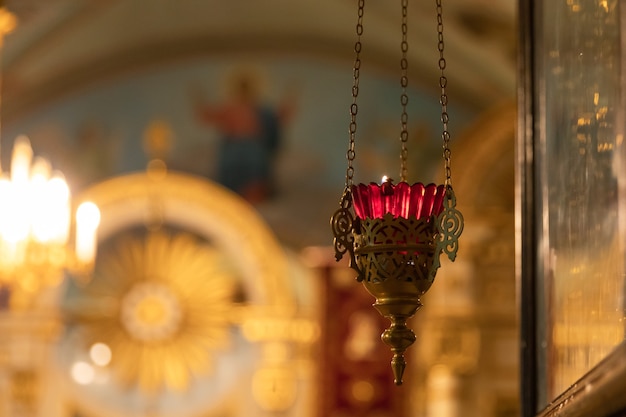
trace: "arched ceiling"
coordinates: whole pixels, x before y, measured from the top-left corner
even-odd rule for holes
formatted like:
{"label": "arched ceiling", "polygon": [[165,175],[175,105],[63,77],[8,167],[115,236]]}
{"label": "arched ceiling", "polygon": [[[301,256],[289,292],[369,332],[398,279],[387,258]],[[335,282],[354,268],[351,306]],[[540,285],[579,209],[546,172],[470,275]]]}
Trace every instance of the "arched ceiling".
{"label": "arched ceiling", "polygon": [[[102,79],[146,66],[162,64],[190,57],[229,53],[240,54],[275,52],[344,60],[349,71],[355,37],[356,0],[106,0],[6,0],[5,5],[19,18],[18,28],[6,36],[3,53],[3,119],[10,121],[61,95]],[[444,20],[450,94],[466,105],[481,110],[512,96],[515,88],[515,40],[516,0],[444,0]],[[399,74],[400,0],[366,2],[363,62],[392,75]],[[436,94],[438,72],[437,63],[435,1],[409,2],[409,66],[411,82],[424,84]]]}

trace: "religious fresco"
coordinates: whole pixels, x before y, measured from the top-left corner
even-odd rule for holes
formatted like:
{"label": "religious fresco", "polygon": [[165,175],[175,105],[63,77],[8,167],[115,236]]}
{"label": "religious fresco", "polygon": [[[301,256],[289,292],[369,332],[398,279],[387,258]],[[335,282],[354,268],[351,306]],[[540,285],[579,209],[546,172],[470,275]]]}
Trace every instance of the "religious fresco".
{"label": "religious fresco", "polygon": [[277,156],[283,141],[283,132],[293,116],[295,107],[295,97],[281,99],[281,102],[274,105],[263,103],[260,88],[261,83],[255,71],[235,72],[227,83],[229,92],[227,97],[220,103],[207,103],[204,97],[199,94],[194,101],[194,110],[199,121],[210,128],[214,128],[218,135],[217,156],[217,181],[240,195],[253,204],[261,202],[271,197],[276,190],[274,170]]}
{"label": "religious fresco", "polygon": [[[224,57],[192,60],[125,74],[84,87],[42,107],[31,116],[3,125],[2,148],[8,150],[17,134],[28,134],[37,153],[48,156],[54,165],[63,171],[74,193],[112,176],[144,170],[148,161],[156,157],[164,160],[169,169],[202,176],[215,181],[238,193],[255,206],[285,244],[294,248],[328,244],[330,234],[323,227],[334,210],[344,182],[352,70],[337,63],[290,57],[259,58],[253,61]],[[356,180],[369,182],[385,175],[395,178],[399,151],[398,138],[400,130],[400,87],[397,78],[373,71],[374,75],[362,76],[358,115]],[[410,91],[409,114],[409,180],[436,181],[440,170],[439,103],[415,89]],[[472,115],[451,108],[453,135]]]}

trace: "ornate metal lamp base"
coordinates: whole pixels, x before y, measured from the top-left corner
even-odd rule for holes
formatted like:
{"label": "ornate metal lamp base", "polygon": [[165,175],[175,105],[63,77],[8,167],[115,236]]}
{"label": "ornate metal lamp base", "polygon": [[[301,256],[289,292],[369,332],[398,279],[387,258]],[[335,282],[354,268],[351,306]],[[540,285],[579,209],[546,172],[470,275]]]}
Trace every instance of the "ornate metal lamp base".
{"label": "ornate metal lamp base", "polygon": [[394,384],[401,385],[403,381],[403,376],[406,365],[404,354],[405,350],[415,342],[416,338],[415,334],[406,324],[407,319],[413,316],[422,305],[418,298],[409,300],[402,300],[402,302],[397,304],[391,303],[390,300],[377,300],[374,306],[379,312],[383,316],[389,319],[391,323],[390,327],[383,332],[381,336],[382,341],[390,347],[393,354],[391,365],[394,376]]}
{"label": "ornate metal lamp base", "polygon": [[435,249],[435,239],[437,235],[434,218],[418,219],[414,217],[407,219],[387,214],[380,219],[367,219],[360,221],[354,231],[355,240],[354,249],[356,265],[359,272],[358,280],[362,282],[369,293],[377,299],[374,306],[382,315],[390,320],[391,324],[380,337],[391,349],[394,355],[391,362],[395,384],[400,386],[406,365],[404,351],[415,342],[416,337],[413,331],[407,327],[406,321],[422,306],[419,297],[431,287],[434,278],[431,274]]}

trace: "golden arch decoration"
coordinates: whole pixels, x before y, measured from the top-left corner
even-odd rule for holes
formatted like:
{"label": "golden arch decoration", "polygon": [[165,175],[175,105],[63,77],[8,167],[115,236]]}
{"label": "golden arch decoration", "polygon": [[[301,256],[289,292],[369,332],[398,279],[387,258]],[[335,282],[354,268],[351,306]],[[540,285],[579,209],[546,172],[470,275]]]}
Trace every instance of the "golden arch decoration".
{"label": "golden arch decoration", "polygon": [[146,222],[146,213],[153,213],[156,207],[163,221],[208,237],[231,259],[241,275],[244,284],[249,292],[251,304],[258,305],[269,309],[268,313],[289,314],[295,312],[296,302],[290,288],[287,259],[279,243],[257,212],[242,198],[221,186],[204,178],[182,173],[171,172],[156,174],[149,171],[116,177],[97,184],[81,193],[77,201],[91,200],[100,207],[102,217],[98,240],[103,240],[126,227],[136,226]]}
{"label": "golden arch decoration", "polygon": [[[93,200],[100,208],[102,217],[99,233],[102,249],[94,279],[69,306],[66,318],[82,326],[76,340],[93,347],[97,341],[107,345],[113,353],[108,372],[116,376],[113,387],[136,388],[155,404],[163,396],[196,388],[201,384],[224,376],[224,363],[228,363],[229,378],[222,390],[209,395],[200,403],[179,405],[197,413],[232,402],[230,395],[238,389],[233,383],[237,378],[246,378],[250,369],[238,366],[240,351],[220,356],[220,368],[213,374],[214,352],[222,355],[233,339],[224,330],[233,325],[240,327],[240,335],[259,352],[251,382],[250,398],[260,409],[278,411],[294,406],[304,385],[292,346],[314,343],[318,331],[316,323],[302,316],[297,288],[290,278],[294,270],[293,262],[253,207],[236,194],[204,178],[182,173],[168,172],[162,167],[151,164],[146,172],[124,175],[96,184],[79,195],[77,201]],[[235,275],[246,296],[244,304],[234,303],[229,287]],[[91,389],[72,384],[72,395],[78,407],[88,409],[89,405],[79,393]],[[180,264],[184,280],[169,272],[172,264]],[[155,270],[155,263],[167,257],[166,268]],[[146,238],[132,232],[145,224]],[[107,302],[114,305],[112,314],[97,314],[107,308]],[[212,286],[216,291],[209,294],[213,299],[207,301],[206,290]],[[168,365],[157,368],[143,365],[148,362]],[[191,267],[200,265],[203,275],[195,274]],[[189,292],[179,290],[186,282],[191,283]],[[202,360],[198,360],[197,349],[203,349]],[[196,262],[189,259],[199,256],[206,261]],[[68,346],[76,347],[76,341],[68,339]],[[207,275],[206,263],[215,268]],[[269,384],[273,388],[269,391],[262,389]],[[112,405],[112,412],[123,412]],[[135,265],[143,267],[137,275]],[[214,282],[223,278],[223,286]],[[207,285],[197,284],[199,278]]]}

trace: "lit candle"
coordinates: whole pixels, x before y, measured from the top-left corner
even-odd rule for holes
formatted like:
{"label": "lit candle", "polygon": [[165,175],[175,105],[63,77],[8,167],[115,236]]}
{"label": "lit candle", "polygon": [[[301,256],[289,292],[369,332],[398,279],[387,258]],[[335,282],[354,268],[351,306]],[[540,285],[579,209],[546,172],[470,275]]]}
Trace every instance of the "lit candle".
{"label": "lit candle", "polygon": [[[15,206],[15,202],[13,198],[13,185],[10,180],[5,175],[0,178],[0,203],[0,267],[3,269],[10,269],[20,261],[20,253],[18,250],[19,236],[16,236],[15,223],[12,221],[16,213]],[[0,281],[5,278],[4,274],[1,274]]]}
{"label": "lit candle", "polygon": [[33,154],[29,139],[25,136],[19,136],[14,143],[11,162],[10,172],[11,182],[9,187],[11,196],[9,200],[5,200],[10,206],[10,210],[8,227],[5,234],[6,239],[16,244],[27,239],[31,228],[31,201],[32,195],[30,191],[30,172]]}
{"label": "lit candle", "polygon": [[51,169],[50,164],[46,159],[39,157],[35,157],[30,174],[28,205],[30,216],[29,220],[32,234],[35,240],[39,242],[47,242],[51,239],[50,230],[52,226],[50,211],[53,207],[49,200],[48,191],[48,183]]}
{"label": "lit candle", "polygon": [[11,181],[15,183],[24,184],[29,181],[31,164],[33,156],[33,151],[29,139],[23,135],[17,138],[13,146],[13,150],[11,164]]}
{"label": "lit candle", "polygon": [[47,215],[47,225],[49,241],[58,244],[64,245],[68,242],[71,217],[70,198],[70,192],[69,187],[64,178],[63,174],[59,172],[55,172],[53,176],[47,183],[46,201],[48,206]]}
{"label": "lit candle", "polygon": [[0,235],[3,240],[8,240],[9,233],[10,227],[11,215],[13,215],[12,208],[12,185],[10,181],[5,175],[0,178],[0,202],[2,202],[0,205]]}
{"label": "lit candle", "polygon": [[[381,187],[381,191],[383,196],[389,196],[393,195],[394,191],[393,179],[390,178],[385,175],[382,178]],[[386,212],[389,212],[390,208],[386,207]],[[388,203],[392,203],[391,202],[390,198],[388,202]],[[385,205],[387,206],[388,204]]]}
{"label": "lit candle", "polygon": [[31,181],[37,181],[40,179],[46,180],[46,181],[50,178],[51,174],[51,165],[49,161],[45,158],[38,156],[36,156],[33,161],[32,165],[32,169],[30,173]]}
{"label": "lit candle", "polygon": [[100,220],[100,212],[97,206],[91,202],[83,202],[78,208],[76,214],[76,237],[75,246],[76,256],[79,262],[84,263],[90,263],[95,260],[97,241],[97,231]]}

